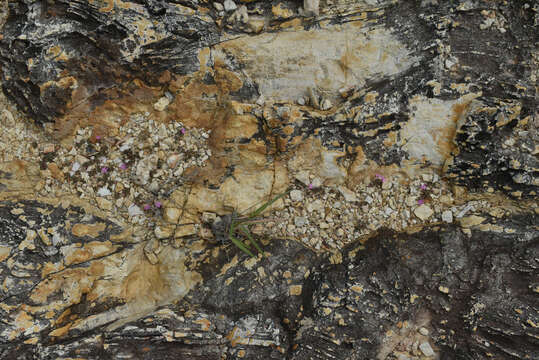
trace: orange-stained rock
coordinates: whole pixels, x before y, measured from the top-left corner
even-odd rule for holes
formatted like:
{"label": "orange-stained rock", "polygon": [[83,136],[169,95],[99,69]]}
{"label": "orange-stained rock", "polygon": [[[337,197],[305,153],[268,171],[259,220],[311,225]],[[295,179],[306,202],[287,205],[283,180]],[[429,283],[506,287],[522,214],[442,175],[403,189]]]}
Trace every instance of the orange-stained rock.
{"label": "orange-stained rock", "polygon": [[72,234],[78,237],[89,236],[94,238],[98,236],[101,232],[105,230],[106,225],[104,223],[86,224],[81,223],[77,224],[74,224],[72,228],[71,229]]}

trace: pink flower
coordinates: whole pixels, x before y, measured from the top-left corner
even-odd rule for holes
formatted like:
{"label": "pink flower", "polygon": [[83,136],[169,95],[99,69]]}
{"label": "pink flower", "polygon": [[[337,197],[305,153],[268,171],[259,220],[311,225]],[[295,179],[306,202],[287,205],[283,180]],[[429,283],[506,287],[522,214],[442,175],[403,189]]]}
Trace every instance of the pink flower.
{"label": "pink flower", "polygon": [[418,202],[419,206],[420,205],[424,204],[424,200],[423,199],[419,199]]}
{"label": "pink flower", "polygon": [[121,163],[119,167],[120,167],[121,170],[126,170],[127,168],[127,164],[125,163]]}
{"label": "pink flower", "polygon": [[181,130],[180,130],[182,134],[185,134],[186,133],[186,129],[185,128],[181,128]]}
{"label": "pink flower", "polygon": [[96,135],[95,139],[96,137],[96,140],[100,140],[101,138],[101,136],[100,135]]}
{"label": "pink flower", "polygon": [[311,182],[308,186],[308,187],[311,191],[313,189],[313,185]]}
{"label": "pink flower", "polygon": [[144,210],[147,211],[151,209],[151,205],[149,204],[145,204],[143,207]]}
{"label": "pink flower", "polygon": [[420,189],[422,190],[426,190],[427,188],[426,184],[421,184]]}
{"label": "pink flower", "polygon": [[103,167],[102,166],[101,171],[102,174],[106,174],[108,171],[109,170],[108,167]]}
{"label": "pink flower", "polygon": [[155,201],[155,203],[154,203],[156,208],[160,208],[162,205],[163,204],[159,201]]}
{"label": "pink flower", "polygon": [[379,174],[375,174],[375,176],[376,178],[382,180],[380,181],[385,182],[386,180],[386,179],[383,175]]}

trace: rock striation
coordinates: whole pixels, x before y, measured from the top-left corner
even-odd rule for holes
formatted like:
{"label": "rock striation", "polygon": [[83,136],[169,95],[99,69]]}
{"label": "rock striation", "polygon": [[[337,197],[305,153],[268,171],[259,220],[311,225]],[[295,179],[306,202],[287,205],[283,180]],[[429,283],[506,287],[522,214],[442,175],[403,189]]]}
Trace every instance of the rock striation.
{"label": "rock striation", "polygon": [[[0,154],[0,359],[120,358],[188,359],[414,359],[438,357],[442,359],[533,359],[537,352],[537,307],[539,151],[536,38],[539,8],[533,1],[469,0],[458,2],[432,0],[284,1],[126,0],[15,0],[7,2],[0,39],[2,98]],[[227,229],[235,219],[245,219],[253,209],[290,189],[249,226],[263,244],[263,252],[252,258],[230,246]]]}

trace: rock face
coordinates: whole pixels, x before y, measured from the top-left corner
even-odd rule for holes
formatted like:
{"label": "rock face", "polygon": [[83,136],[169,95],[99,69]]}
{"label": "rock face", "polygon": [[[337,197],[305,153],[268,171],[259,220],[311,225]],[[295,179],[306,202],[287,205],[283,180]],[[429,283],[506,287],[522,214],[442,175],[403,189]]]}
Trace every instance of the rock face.
{"label": "rock face", "polygon": [[[60,227],[68,221],[79,222],[80,209],[48,206],[42,203],[4,203],[1,208],[3,221],[10,221],[10,231],[1,233],[2,249],[15,249],[13,242],[19,243],[16,257],[8,253],[9,261],[3,262],[2,339],[0,353],[4,359],[59,358],[84,354],[89,358],[136,358],[147,356],[159,359],[179,358],[218,359],[224,354],[228,357],[313,359],[386,358],[389,354],[414,353],[410,345],[419,328],[428,328],[428,336],[422,335],[423,349],[431,347],[447,358],[488,359],[487,353],[504,358],[531,358],[539,351],[536,342],[537,268],[538,244],[537,215],[525,214],[499,220],[492,218],[487,225],[466,231],[454,225],[428,228],[412,235],[383,232],[363,244],[354,244],[344,249],[338,262],[319,256],[295,242],[276,241],[266,248],[271,257],[254,259],[239,253],[198,268],[204,283],[193,287],[182,304],[162,303],[158,310],[145,314],[156,303],[149,303],[165,296],[165,285],[146,283],[154,271],[165,271],[181,258],[170,246],[162,250],[162,263],[156,266],[140,263],[137,245],[128,246],[115,236],[120,229],[100,219],[95,219],[64,235],[62,243],[53,242],[47,249],[39,236],[32,241],[23,235],[31,231],[29,225],[16,219],[24,215],[35,220],[33,227]],[[156,281],[187,285],[191,276],[181,272],[182,266],[176,263],[176,279],[168,269],[165,279],[155,272]],[[116,282],[124,282],[126,293],[115,295],[126,299],[121,305],[98,295],[117,287]],[[113,256],[106,246],[83,241],[94,237],[117,244]],[[69,249],[73,247],[86,250],[69,264]],[[38,208],[52,211],[49,219],[31,214]],[[41,282],[39,273],[51,269]],[[63,292],[54,293],[61,281]],[[137,314],[140,319],[122,319]],[[222,269],[214,266],[224,260]],[[109,253],[106,262],[99,259]],[[42,257],[51,259],[43,265]]]}
{"label": "rock face", "polygon": [[[538,66],[535,45],[539,8],[531,1],[474,0],[458,2],[427,0],[248,1],[10,0],[0,39],[0,58],[3,94],[30,120],[26,121],[7,103],[1,113],[0,172],[0,359],[114,358],[188,359],[415,359],[430,355],[442,359],[533,359],[538,352],[538,254],[539,124],[536,88]],[[265,256],[249,257],[229,244],[232,221],[248,219],[250,231],[261,239]],[[288,189],[292,191],[267,208],[274,216],[248,218],[255,208]]]}
{"label": "rock face", "polygon": [[[310,16],[301,16],[300,3],[285,2],[274,5],[258,1],[246,2],[249,22],[237,21],[235,14],[220,12],[209,3],[163,1],[121,2],[9,1],[9,12],[0,46],[4,93],[38,123],[55,122],[58,136],[67,136],[77,125],[98,124],[109,128],[122,114],[109,114],[112,106],[124,113],[143,110],[143,104],[164,89],[175,97],[166,113],[155,115],[168,121],[176,119],[208,128],[219,126],[214,112],[227,101],[253,102],[261,97],[271,102],[295,102],[300,95],[310,99],[310,107],[295,107],[245,110],[259,126],[268,126],[257,137],[286,151],[314,131],[328,149],[342,149],[351,157],[362,155],[378,165],[401,164],[416,161],[442,166],[461,183],[476,189],[487,188],[502,189],[516,196],[535,196],[538,184],[536,99],[533,49],[535,9],[531,4],[471,1],[456,6],[446,2],[369,1],[324,3],[306,2]],[[330,100],[339,102],[331,111],[315,111]]]}

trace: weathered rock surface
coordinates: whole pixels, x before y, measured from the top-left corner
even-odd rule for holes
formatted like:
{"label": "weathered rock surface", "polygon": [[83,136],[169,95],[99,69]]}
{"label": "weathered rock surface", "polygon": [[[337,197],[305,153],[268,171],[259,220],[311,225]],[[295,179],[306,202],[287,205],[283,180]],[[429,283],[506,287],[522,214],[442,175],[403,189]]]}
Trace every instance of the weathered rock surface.
{"label": "weathered rock surface", "polygon": [[[29,131],[7,108],[1,112],[0,167],[0,359],[122,358],[187,359],[417,359],[432,352],[441,359],[534,359],[538,355],[539,236],[537,199],[539,168],[536,38],[539,8],[531,1],[473,0],[457,2],[432,0],[288,1],[115,1],[12,0],[0,39],[0,58],[3,92],[42,129]],[[226,242],[226,229],[210,224],[218,218],[225,222],[291,187],[295,190],[271,206],[275,216],[252,231],[272,230],[264,241],[265,257],[249,258]]]}
{"label": "weathered rock surface", "polygon": [[[54,257],[37,238],[33,243],[23,234],[32,228],[12,214],[18,209],[35,222],[34,228],[62,226],[68,221],[76,222],[81,211],[74,208],[50,207],[43,203],[19,204],[2,202],[2,221],[10,221],[9,232],[2,232],[2,248],[19,249],[2,257],[2,316],[0,354],[5,359],[43,359],[82,356],[89,358],[131,358],[150,357],[156,359],[182,358],[219,359],[223,355],[233,358],[319,359],[382,358],[406,349],[407,339],[421,327],[428,328],[430,345],[445,358],[486,359],[490,357],[532,359],[539,349],[536,342],[538,317],[536,311],[539,232],[537,215],[523,214],[499,220],[491,218],[488,227],[475,227],[467,233],[457,226],[430,227],[412,235],[382,231],[362,245],[357,243],[341,251],[340,262],[329,261],[294,242],[273,241],[266,249],[272,256],[265,258],[250,258],[242,254],[229,254],[229,262],[223,252],[208,265],[199,265],[201,280],[180,304],[158,303],[157,298],[165,296],[163,285],[146,283],[150,278],[146,272],[163,271],[165,265],[144,265],[145,269],[132,267],[138,256],[135,247],[119,246],[111,256],[108,251],[90,253],[96,246],[83,240],[93,236],[92,230],[79,232],[82,243],[70,234],[65,234],[63,244],[54,244],[59,254],[68,253],[76,242],[86,257],[66,264],[67,257],[56,256],[58,266],[43,277],[34,274],[54,264]],[[119,229],[95,218],[84,228],[103,229],[99,239],[112,238]],[[186,281],[177,263],[177,278],[172,280],[170,272],[155,276],[162,282]],[[102,295],[118,281],[124,282],[126,293]],[[51,209],[53,214],[46,219],[35,214],[36,209]],[[125,308],[138,306],[140,319],[122,317],[134,315]],[[52,291],[59,280],[63,285],[61,294]],[[146,304],[133,304],[135,298],[154,302]],[[168,247],[162,250],[166,257],[176,250]],[[207,249],[204,258],[217,250]],[[51,259],[43,265],[43,257]]]}
{"label": "weathered rock surface", "polygon": [[[238,137],[254,139],[246,147],[256,152],[261,151],[259,141],[285,152],[314,133],[328,153],[325,161],[346,156],[357,159],[357,167],[347,170],[358,172],[365,161],[382,166],[398,164],[410,171],[415,161],[442,166],[461,183],[476,189],[484,187],[504,190],[518,197],[536,195],[538,183],[536,96],[536,60],[533,55],[537,9],[528,2],[470,1],[461,4],[433,1],[381,1],[336,2],[320,5],[319,16],[302,17],[297,3],[282,3],[291,15],[283,17],[266,2],[246,2],[248,13],[270,19],[255,36],[248,36],[250,27],[227,22],[210,3],[163,1],[121,2],[24,1],[9,1],[10,12],[0,45],[4,92],[39,123],[55,122],[58,136],[66,136],[79,123],[111,127],[127,112],[155,109],[144,103],[150,98],[160,99],[160,91],[167,90],[176,96],[166,111],[156,117],[214,129],[223,123],[215,112],[231,99],[253,103],[261,96],[271,103],[293,103],[302,94],[311,99],[311,106],[320,106],[324,99],[338,100],[337,106],[327,111],[295,106],[250,107],[224,121],[252,121],[256,131]],[[323,175],[330,179],[343,177],[328,168]]]}

